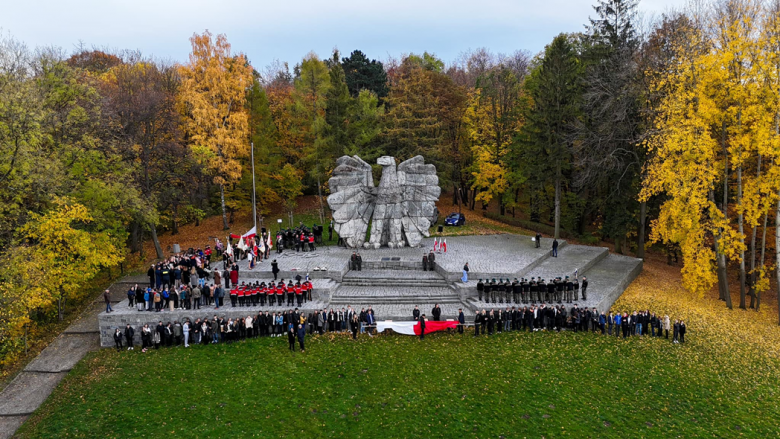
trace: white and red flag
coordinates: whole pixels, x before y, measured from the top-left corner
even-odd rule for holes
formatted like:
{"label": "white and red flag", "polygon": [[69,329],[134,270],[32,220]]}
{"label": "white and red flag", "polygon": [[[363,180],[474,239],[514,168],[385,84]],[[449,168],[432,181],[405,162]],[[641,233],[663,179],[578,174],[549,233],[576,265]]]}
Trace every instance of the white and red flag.
{"label": "white and red flag", "polygon": [[[394,332],[405,335],[421,335],[421,326],[419,321],[403,321],[399,322],[385,321],[377,321],[377,332],[382,332],[386,329],[392,329]],[[454,320],[442,321],[426,321],[425,334],[445,330],[449,328],[457,328],[458,322]]]}

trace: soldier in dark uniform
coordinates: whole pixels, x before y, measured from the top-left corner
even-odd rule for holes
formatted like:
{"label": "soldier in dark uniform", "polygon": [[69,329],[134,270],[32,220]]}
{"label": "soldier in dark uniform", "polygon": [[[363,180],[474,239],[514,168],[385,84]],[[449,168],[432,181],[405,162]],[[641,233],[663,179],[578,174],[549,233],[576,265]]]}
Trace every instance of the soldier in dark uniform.
{"label": "soldier in dark uniform", "polygon": [[555,289],[556,287],[554,279],[547,284],[547,289],[548,297],[550,297],[550,301],[551,303],[555,301],[556,299]]}
{"label": "soldier in dark uniform", "polygon": [[581,288],[583,300],[587,300],[586,289],[587,291],[588,282],[587,277],[583,277],[583,280]]}
{"label": "soldier in dark uniform", "polygon": [[[479,301],[483,301],[483,295],[485,286],[482,280],[483,279],[479,279],[477,284],[476,286],[478,294]],[[477,335],[479,334],[474,334]]]}
{"label": "soldier in dark uniform", "polygon": [[530,283],[530,297],[531,303],[535,304],[537,299],[537,291],[538,291],[536,282],[535,277],[532,277]]}
{"label": "soldier in dark uniform", "polygon": [[514,279],[511,286],[512,288],[513,303],[517,304],[520,303],[521,287],[520,283],[517,278],[514,278]]}
{"label": "soldier in dark uniform", "polygon": [[545,303],[549,302],[549,297],[546,297],[547,289],[546,283],[545,283],[543,278],[539,278],[537,285],[538,293],[539,293],[540,301],[545,302]]}
{"label": "soldier in dark uniform", "polygon": [[[577,278],[575,277],[574,281],[573,282],[573,290],[574,296],[575,298],[579,296],[579,292],[580,286]],[[583,294],[582,300],[586,300],[586,299]]]}
{"label": "soldier in dark uniform", "polygon": [[528,303],[530,294],[530,285],[527,279],[523,278],[521,279],[522,293],[522,299],[523,303]]}
{"label": "soldier in dark uniform", "polygon": [[353,253],[350,258],[350,270],[354,270],[353,271],[357,270],[357,257],[356,252],[353,251]]}
{"label": "soldier in dark uniform", "polygon": [[435,256],[434,252],[430,249],[428,256],[428,271],[435,271]]}
{"label": "soldier in dark uniform", "polygon": [[362,271],[362,258],[360,254],[358,253],[357,252],[356,259],[357,267],[357,271]]}
{"label": "soldier in dark uniform", "polygon": [[423,254],[422,258],[422,262],[423,270],[426,271],[428,270],[428,256],[425,254]]}
{"label": "soldier in dark uniform", "polygon": [[[497,288],[497,295],[498,303],[503,303],[504,301],[505,290],[505,286],[503,281],[500,277],[496,286]],[[500,310],[499,313],[500,315]]]}

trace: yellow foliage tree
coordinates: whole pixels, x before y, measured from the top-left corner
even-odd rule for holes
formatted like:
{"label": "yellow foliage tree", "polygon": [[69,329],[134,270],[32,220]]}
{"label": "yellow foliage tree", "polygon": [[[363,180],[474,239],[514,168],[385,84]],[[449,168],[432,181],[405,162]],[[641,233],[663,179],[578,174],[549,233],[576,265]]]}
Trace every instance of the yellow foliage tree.
{"label": "yellow foliage tree", "polygon": [[228,229],[227,214],[225,200],[225,185],[239,180],[242,173],[242,167],[239,159],[247,156],[249,152],[249,132],[248,117],[245,107],[246,92],[253,82],[252,69],[244,54],[233,55],[229,44],[225,35],[221,34],[213,38],[210,32],[206,31],[201,35],[196,34],[191,37],[192,51],[189,58],[189,63],[180,67],[182,86],[180,97],[186,118],[186,128],[196,152],[201,154],[213,177],[213,182],[220,187],[221,202],[224,228]]}
{"label": "yellow foliage tree", "polygon": [[87,229],[93,219],[85,206],[62,199],[56,199],[54,208],[41,215],[33,213],[29,222],[19,230],[19,241],[7,254],[2,265],[3,279],[0,283],[0,336],[4,339],[19,337],[30,320],[30,313],[35,310],[48,310],[55,306],[59,320],[63,317],[64,306],[68,300],[77,299],[87,292],[88,283],[102,268],[116,266],[122,259],[122,252],[114,246],[110,235],[105,232],[92,232]]}

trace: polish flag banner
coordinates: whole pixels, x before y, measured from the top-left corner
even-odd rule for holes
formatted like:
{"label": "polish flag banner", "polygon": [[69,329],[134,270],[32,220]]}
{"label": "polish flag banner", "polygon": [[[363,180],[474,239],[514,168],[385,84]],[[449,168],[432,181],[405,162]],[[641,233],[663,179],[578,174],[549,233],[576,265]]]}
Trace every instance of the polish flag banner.
{"label": "polish flag banner", "polygon": [[[398,334],[418,336],[421,334],[421,326],[419,322],[415,321],[391,322],[393,321],[377,321],[377,332],[382,332],[387,329],[391,329]],[[454,320],[450,321],[430,321],[426,320],[425,334],[445,330],[449,328],[457,328],[458,322]]]}

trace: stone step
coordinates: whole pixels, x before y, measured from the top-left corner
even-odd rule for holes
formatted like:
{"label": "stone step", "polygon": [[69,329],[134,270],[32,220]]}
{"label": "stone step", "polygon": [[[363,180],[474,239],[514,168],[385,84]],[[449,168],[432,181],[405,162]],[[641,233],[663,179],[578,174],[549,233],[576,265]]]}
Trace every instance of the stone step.
{"label": "stone step", "polygon": [[383,270],[406,271],[422,271],[422,259],[420,256],[420,261],[368,261],[364,260],[362,263],[362,270]]}
{"label": "stone step", "polygon": [[438,287],[447,288],[450,284],[442,279],[437,281],[433,280],[398,279],[343,279],[342,285],[350,286],[381,287],[396,287],[396,286],[424,288],[433,287]]}
{"label": "stone step", "polygon": [[567,246],[559,250],[558,257],[549,257],[536,267],[523,276],[527,279],[534,277],[548,280],[557,277],[565,278],[565,276],[573,277],[575,271],[578,271],[580,279],[590,269],[609,255],[608,249],[601,247],[577,246]]}
{"label": "stone step", "polygon": [[460,303],[460,299],[457,293],[452,289],[448,287],[428,287],[424,288],[399,286],[395,287],[381,286],[383,287],[362,287],[346,285],[342,284],[334,293],[331,298],[331,304],[340,304],[363,303],[368,302],[380,304],[408,304],[412,305],[422,303]]}
{"label": "stone step", "polygon": [[[364,308],[372,307],[377,321],[391,320],[396,321],[409,321],[413,320],[413,312],[415,304],[410,305],[398,304],[380,304],[361,302],[352,305],[353,309],[359,311]],[[458,302],[453,304],[439,304],[442,311],[441,320],[456,319],[458,315],[458,309],[462,307],[467,322],[473,322],[475,313]],[[417,304],[421,312],[425,314],[428,319],[432,321],[432,316],[431,311],[436,303],[425,302]]]}
{"label": "stone step", "polygon": [[622,293],[641,272],[643,264],[641,259],[614,254],[610,254],[589,269],[586,275],[589,283],[587,290],[587,301],[580,301],[580,306],[595,307],[600,311],[607,312],[612,305]]}
{"label": "stone step", "polygon": [[438,273],[434,271],[415,271],[407,270],[403,271],[397,270],[371,270],[365,269],[361,271],[350,271],[344,274],[343,279],[380,279],[401,280],[405,279],[418,280],[443,280],[443,277]]}

